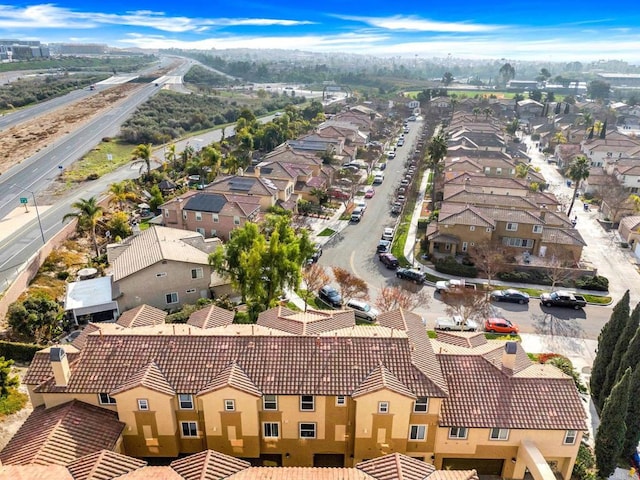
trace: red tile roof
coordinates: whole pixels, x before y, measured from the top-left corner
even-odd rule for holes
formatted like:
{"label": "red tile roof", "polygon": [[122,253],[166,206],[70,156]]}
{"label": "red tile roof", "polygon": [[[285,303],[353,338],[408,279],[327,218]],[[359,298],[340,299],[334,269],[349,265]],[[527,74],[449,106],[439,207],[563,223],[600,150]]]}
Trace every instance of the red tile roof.
{"label": "red tile roof", "polygon": [[[118,480],[185,480],[182,476],[169,467],[161,466],[148,466],[132,471],[116,478]],[[202,480],[208,480],[207,478]]]}
{"label": "red tile roof", "polygon": [[253,382],[239,366],[235,361],[217,375],[203,390],[197,393],[201,394],[214,391],[227,386],[233,387],[237,389],[258,397],[262,396],[261,391],[257,388]]}
{"label": "red tile roof", "polygon": [[167,313],[164,311],[149,305],[144,304],[124,312],[118,319],[116,323],[126,328],[130,328],[144,326],[156,325],[164,323]]}
{"label": "red tile roof", "polygon": [[368,474],[377,480],[423,480],[430,476],[436,470],[432,464],[397,453],[393,453],[361,462],[356,465],[356,468]]}
{"label": "red tile roof", "polygon": [[251,464],[243,460],[211,450],[206,450],[175,461],[170,464],[171,468],[181,476],[184,480],[209,480],[226,478],[249,468]]}
{"label": "red tile roof", "polygon": [[233,324],[234,312],[225,309],[212,304],[192,313],[189,317],[187,324],[201,328],[211,328]]}
{"label": "red tile roof", "polygon": [[68,464],[67,469],[73,476],[73,480],[108,480],[141,468],[147,465],[147,462],[108,450],[102,450],[80,458]]}
{"label": "red tile roof", "polygon": [[[99,330],[99,325],[92,323],[88,323],[82,330],[80,334],[73,340],[72,345],[79,350],[83,348],[86,338],[89,334]],[[69,355],[69,352],[66,353]],[[71,359],[68,360],[71,361]]]}
{"label": "red tile roof", "polygon": [[58,465],[0,465],[0,479],[13,480],[74,480],[70,472],[64,466]]}
{"label": "red tile roof", "polygon": [[259,314],[257,324],[263,326],[299,335],[315,335],[325,332],[356,326],[355,317],[352,310],[315,310],[309,309],[305,312],[298,312],[290,310],[285,307],[280,306],[266,311]]}
{"label": "red tile roof", "polygon": [[128,379],[125,382],[109,392],[111,395],[115,395],[137,387],[143,386],[149,389],[172,396],[176,394],[176,393],[169,384],[165,376],[160,370],[155,362],[150,362],[149,364],[135,373]]}
{"label": "red tile roof", "polygon": [[64,465],[83,456],[105,449],[112,450],[117,444],[125,424],[118,421],[117,413],[76,400],[47,409],[42,406],[36,407],[22,426],[0,453],[0,461],[5,464],[55,464]]}
{"label": "red tile roof", "polygon": [[415,398],[415,395],[394,375],[383,365],[381,364],[372,370],[366,379],[356,388],[352,394],[353,398],[378,391],[383,389],[387,389],[411,398]]}
{"label": "red tile roof", "polygon": [[353,468],[331,468],[309,467],[253,467],[229,476],[226,480],[372,480],[372,477],[365,473]]}

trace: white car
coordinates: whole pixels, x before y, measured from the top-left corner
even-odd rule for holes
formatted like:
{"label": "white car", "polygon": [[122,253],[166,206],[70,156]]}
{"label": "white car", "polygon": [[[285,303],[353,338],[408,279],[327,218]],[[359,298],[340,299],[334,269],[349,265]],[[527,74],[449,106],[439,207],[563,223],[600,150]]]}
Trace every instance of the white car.
{"label": "white car", "polygon": [[365,302],[360,300],[354,299],[350,299],[346,305],[349,308],[353,309],[356,317],[371,322],[375,322],[380,312],[376,309]]}
{"label": "white car", "polygon": [[475,321],[467,318],[466,323],[461,316],[457,315],[451,317],[440,317],[436,319],[435,330],[450,331],[459,331],[474,332],[479,330],[479,324]]}
{"label": "white car", "polygon": [[381,237],[383,240],[387,240],[392,241],[394,236],[394,229],[391,227],[385,227],[383,233]]}

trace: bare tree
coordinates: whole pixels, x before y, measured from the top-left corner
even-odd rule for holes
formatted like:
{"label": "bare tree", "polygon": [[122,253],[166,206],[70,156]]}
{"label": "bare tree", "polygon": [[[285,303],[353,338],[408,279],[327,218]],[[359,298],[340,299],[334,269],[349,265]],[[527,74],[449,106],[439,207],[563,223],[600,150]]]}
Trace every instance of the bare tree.
{"label": "bare tree", "polygon": [[611,175],[606,175],[601,185],[598,185],[595,191],[595,196],[600,199],[603,205],[606,204],[607,210],[607,216],[614,222],[618,222],[620,215],[624,212],[632,212],[634,208],[633,202],[629,195],[629,192],[615,176]]}
{"label": "bare tree", "polygon": [[321,266],[316,263],[314,263],[302,269],[302,277],[306,285],[306,292],[303,299],[305,303],[305,312],[307,311],[308,303],[308,299],[314,296],[316,291],[317,291],[323,286],[330,282],[330,277]]}
{"label": "bare tree", "polygon": [[354,298],[366,299],[369,297],[368,284],[362,279],[352,274],[343,268],[334,266],[332,270],[335,279],[338,284],[342,298],[346,301],[346,300]]}
{"label": "bare tree", "polygon": [[456,315],[462,317],[461,329],[463,329],[467,321],[471,319],[476,319],[480,320],[490,315],[490,303],[488,298],[484,291],[480,291],[471,289],[464,288],[452,293],[448,294],[444,296],[446,304],[446,312],[450,315],[454,316]]}
{"label": "bare tree", "polygon": [[545,267],[545,271],[551,282],[551,286],[552,292],[558,285],[562,285],[566,281],[575,278],[575,270],[573,270],[575,263],[574,257],[570,251],[557,244],[553,244],[548,247],[545,255],[547,259]]}
{"label": "bare tree", "polygon": [[389,286],[381,288],[380,292],[376,298],[375,305],[383,312],[395,310],[401,308],[407,310],[412,310],[417,307],[420,306],[428,307],[431,298],[423,291],[416,293],[412,293],[397,286]]}
{"label": "bare tree", "polygon": [[500,273],[505,271],[509,267],[508,258],[512,253],[510,249],[497,240],[484,240],[476,243],[468,252],[470,258],[481,271],[486,275],[488,285],[491,285],[491,281]]}

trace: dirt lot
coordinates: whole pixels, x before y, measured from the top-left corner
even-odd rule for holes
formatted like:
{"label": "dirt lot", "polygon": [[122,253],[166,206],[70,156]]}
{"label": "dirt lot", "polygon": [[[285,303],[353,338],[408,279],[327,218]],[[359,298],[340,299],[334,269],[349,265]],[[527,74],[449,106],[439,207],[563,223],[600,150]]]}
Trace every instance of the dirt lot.
{"label": "dirt lot", "polygon": [[0,135],[0,150],[3,154],[0,158],[0,175],[12,166],[33,155],[63,135],[77,128],[90,119],[111,107],[137,89],[142,88],[143,84],[123,84],[98,93],[91,97],[59,109],[55,111],[9,129]]}

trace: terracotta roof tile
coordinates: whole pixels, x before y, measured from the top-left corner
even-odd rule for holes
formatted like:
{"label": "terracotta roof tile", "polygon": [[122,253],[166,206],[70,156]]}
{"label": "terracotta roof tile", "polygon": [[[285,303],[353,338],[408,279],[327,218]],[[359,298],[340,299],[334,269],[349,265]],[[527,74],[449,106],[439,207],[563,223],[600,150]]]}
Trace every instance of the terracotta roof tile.
{"label": "terracotta roof tile", "polygon": [[429,476],[429,480],[478,480],[479,478],[476,470],[437,470]]}
{"label": "terracotta roof tile", "polygon": [[243,460],[211,450],[206,450],[181,459],[173,461],[170,465],[172,469],[176,472],[185,480],[210,480],[226,478],[249,468],[251,464]]}
{"label": "terracotta roof tile", "polygon": [[[23,382],[26,385],[38,385],[45,381],[53,376],[53,372],[49,355],[50,347],[37,351],[32,361]],[[79,357],[79,353],[75,347],[64,345],[63,346],[57,345],[65,350],[69,363],[71,364]]]}
{"label": "terracotta roof tile", "polygon": [[148,466],[135,470],[118,477],[117,480],[151,480],[149,479],[158,480],[183,480],[185,479],[172,469],[172,468],[164,466]]}
{"label": "terracotta roof tile", "polygon": [[149,305],[144,304],[126,311],[120,316],[116,322],[119,325],[127,328],[131,328],[143,326],[155,325],[164,323],[167,315],[168,314],[164,311]]}
{"label": "terracotta roof tile", "polygon": [[13,480],[74,480],[70,472],[63,465],[0,465],[0,479]]}
{"label": "terracotta roof tile", "polygon": [[93,323],[88,323],[82,330],[80,334],[76,337],[71,344],[79,350],[83,347],[86,340],[87,335],[100,329],[100,325]]}
{"label": "terracotta roof tile", "polygon": [[0,453],[0,460],[5,464],[55,464],[64,465],[83,456],[105,449],[114,449],[126,424],[118,421],[117,413],[75,400],[46,410],[43,406],[36,407],[18,431]]}
{"label": "terracotta roof tile", "polygon": [[74,480],[109,480],[146,466],[148,462],[107,450],[103,450],[80,458],[68,464],[67,468],[72,475]]}
{"label": "terracotta roof tile", "polygon": [[114,389],[109,391],[109,394],[114,395],[121,393],[136,387],[143,386],[149,389],[172,396],[176,394],[155,362],[151,362],[146,366],[135,373],[121,385]]}
{"label": "terracotta roof tile", "polygon": [[234,361],[225,369],[221,372],[202,390],[197,394],[202,394],[214,391],[227,386],[233,387],[237,389],[258,397],[262,396],[261,392],[243,370],[238,366],[237,362]]}
{"label": "terracotta roof tile", "polygon": [[417,396],[412,392],[389,371],[384,365],[380,364],[372,370],[365,380],[353,391],[352,396],[354,398],[380,390],[387,389],[411,398],[415,398]]}
{"label": "terracotta roof tile", "polygon": [[314,335],[350,327],[355,325],[355,317],[352,310],[315,310],[309,309],[305,312],[298,312],[290,310],[285,307],[280,306],[268,310],[259,314],[257,324],[263,326],[280,330],[299,335]]}
{"label": "terracotta roof tile", "polygon": [[467,347],[475,347],[487,344],[486,338],[482,332],[473,332],[469,333],[463,332],[453,332],[437,331],[437,340],[440,342]]}
{"label": "terracotta roof tile", "polygon": [[233,324],[234,312],[225,309],[212,304],[192,313],[189,317],[187,324],[201,328],[210,328],[223,326]]}
{"label": "terracotta roof tile", "polygon": [[435,467],[431,464],[425,462],[408,456],[397,453],[393,453],[361,462],[356,465],[357,469],[367,473],[377,480],[424,480],[435,472]]}
{"label": "terracotta roof tile", "polygon": [[227,480],[331,480],[370,480],[373,478],[365,473],[353,468],[331,468],[309,467],[252,467],[227,477]]}

